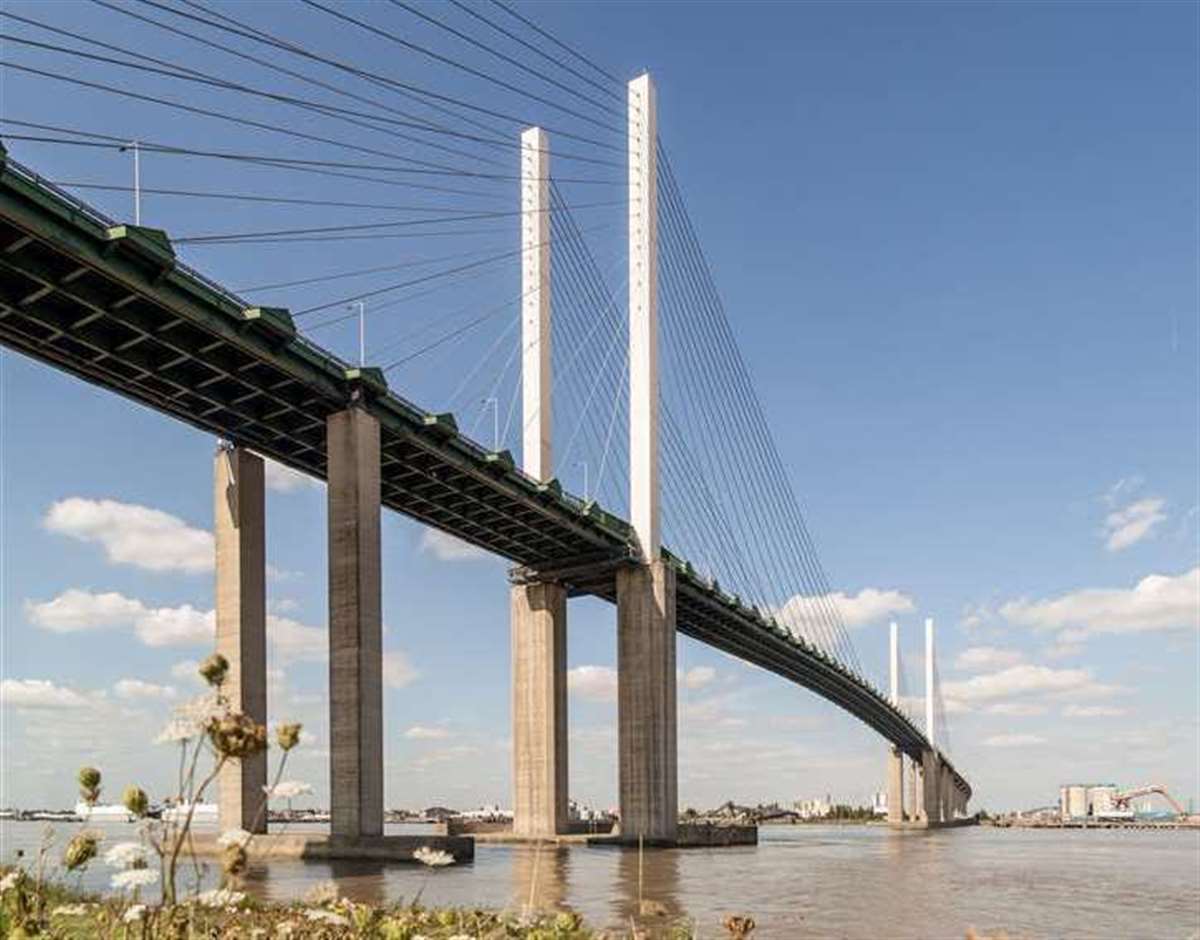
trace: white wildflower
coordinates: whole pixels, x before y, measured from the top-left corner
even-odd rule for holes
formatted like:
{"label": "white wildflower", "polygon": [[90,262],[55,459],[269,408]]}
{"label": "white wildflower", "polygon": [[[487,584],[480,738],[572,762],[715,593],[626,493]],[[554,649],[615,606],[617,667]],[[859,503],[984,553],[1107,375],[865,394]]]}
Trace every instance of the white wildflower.
{"label": "white wildflower", "polygon": [[252,834],[245,830],[240,828],[223,831],[217,840],[217,844],[223,848],[227,848],[235,846],[244,848],[252,838]]}
{"label": "white wildflower", "polygon": [[313,793],[313,787],[306,783],[298,781],[283,781],[273,786],[264,786],[263,791],[272,799],[282,799],[289,800],[301,796]]}
{"label": "white wildflower", "polygon": [[158,872],[147,868],[131,869],[119,872],[112,877],[111,883],[112,889],[123,890],[129,888],[134,889],[155,884],[158,880],[159,876]]}
{"label": "white wildflower", "polygon": [[109,866],[121,869],[145,867],[147,860],[147,853],[145,847],[140,842],[127,841],[116,844],[105,853],[104,860]]}
{"label": "white wildflower", "polygon": [[129,924],[140,922],[144,918],[147,911],[146,905],[142,904],[135,904],[128,908],[122,917],[123,922]]}
{"label": "white wildflower", "polygon": [[196,697],[174,709],[172,717],[165,728],[156,739],[156,743],[170,743],[184,741],[201,736],[205,726],[211,718],[222,716],[228,712],[228,705],[219,702],[215,693],[207,693]]}
{"label": "white wildflower", "polygon": [[51,916],[59,916],[66,917],[83,916],[89,913],[89,905],[85,904],[69,904],[65,905],[58,905],[50,912]]}
{"label": "white wildflower", "polygon": [[444,851],[433,849],[427,846],[423,846],[412,852],[412,857],[424,865],[431,867],[442,867],[454,864],[455,860],[453,856],[449,853]]}
{"label": "white wildflower", "polygon": [[0,880],[0,895],[17,887],[23,873],[21,869],[15,869]]}
{"label": "white wildflower", "polygon": [[235,907],[243,903],[246,898],[246,893],[229,889],[211,889],[196,896],[195,902],[203,906],[216,908],[223,907]]}
{"label": "white wildflower", "polygon": [[349,926],[350,922],[346,917],[328,910],[312,908],[304,911],[305,915],[308,920],[322,923],[334,926]]}

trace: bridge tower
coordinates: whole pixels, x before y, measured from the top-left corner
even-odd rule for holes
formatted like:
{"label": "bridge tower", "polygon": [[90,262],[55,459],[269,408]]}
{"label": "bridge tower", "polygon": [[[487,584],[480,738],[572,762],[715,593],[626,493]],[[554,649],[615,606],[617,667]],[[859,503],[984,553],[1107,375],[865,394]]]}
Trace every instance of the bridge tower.
{"label": "bridge tower", "polygon": [[[568,832],[568,753],[566,635],[567,589],[562,583],[547,580],[511,585],[511,628],[514,835],[531,838],[551,837]],[[533,126],[521,134],[522,342],[523,470],[536,480],[547,483],[552,476],[551,268],[550,163],[547,133]]]}
{"label": "bridge tower", "polygon": [[[901,825],[905,820],[904,794],[904,755],[896,745],[889,747],[887,763],[887,800],[888,822],[892,825]],[[898,624],[893,620],[890,625],[890,701],[893,706],[899,707],[899,653]]]}
{"label": "bridge tower", "polygon": [[655,88],[649,74],[644,74],[628,84],[629,355],[631,520],[642,553],[638,561],[617,570],[619,798],[622,839],[632,841],[642,837],[651,842],[674,842],[677,824],[675,573],[661,558],[660,544],[658,327],[657,322],[657,133]]}
{"label": "bridge tower", "polygon": [[941,761],[935,745],[936,735],[934,712],[934,626],[932,618],[926,618],[925,626],[925,729],[930,748],[922,754],[923,817],[928,824],[936,824],[942,821],[941,791],[943,778]]}

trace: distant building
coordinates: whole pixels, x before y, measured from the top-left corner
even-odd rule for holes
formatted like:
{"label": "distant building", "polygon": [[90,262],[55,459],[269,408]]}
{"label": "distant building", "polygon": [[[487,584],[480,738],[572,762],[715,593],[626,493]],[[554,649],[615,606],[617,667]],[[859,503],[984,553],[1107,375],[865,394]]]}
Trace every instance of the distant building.
{"label": "distant building", "polygon": [[1118,808],[1115,799],[1119,788],[1113,783],[1077,783],[1061,785],[1060,789],[1059,814],[1064,821],[1085,820],[1089,818],[1106,819],[1130,818],[1133,814],[1128,810]]}
{"label": "distant building", "polygon": [[512,820],[513,814],[512,810],[503,809],[497,804],[483,806],[474,810],[464,811],[458,814],[460,818],[487,821],[493,821]]}
{"label": "distant building", "polygon": [[805,819],[828,817],[832,811],[832,799],[828,793],[824,799],[816,798],[797,801],[794,805],[798,815]]}
{"label": "distant building", "polygon": [[443,821],[448,818],[458,816],[458,812],[451,809],[439,806],[434,806],[424,810],[423,815],[425,819],[437,822]]}
{"label": "distant building", "polygon": [[882,817],[887,815],[888,811],[888,805],[887,794],[884,790],[873,793],[872,802],[872,811],[875,816]]}

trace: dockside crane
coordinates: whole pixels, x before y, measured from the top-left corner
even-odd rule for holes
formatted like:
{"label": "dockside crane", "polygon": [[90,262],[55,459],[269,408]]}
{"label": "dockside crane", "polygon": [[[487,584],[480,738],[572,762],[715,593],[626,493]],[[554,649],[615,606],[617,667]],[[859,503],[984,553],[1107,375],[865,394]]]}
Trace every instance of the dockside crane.
{"label": "dockside crane", "polygon": [[1153,784],[1119,792],[1113,796],[1114,807],[1121,809],[1129,809],[1129,804],[1131,800],[1144,796],[1155,794],[1162,796],[1171,806],[1180,818],[1187,818],[1188,814],[1177,800],[1172,797],[1163,785]]}

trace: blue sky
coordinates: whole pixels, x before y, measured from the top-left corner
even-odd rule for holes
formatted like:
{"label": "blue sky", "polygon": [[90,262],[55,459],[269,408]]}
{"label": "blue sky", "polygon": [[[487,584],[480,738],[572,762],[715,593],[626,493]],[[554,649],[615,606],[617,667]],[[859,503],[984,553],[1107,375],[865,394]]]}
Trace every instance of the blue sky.
{"label": "blue sky", "polygon": [[[1162,782],[1183,798],[1200,796],[1197,762],[1198,608],[1197,10],[1186,4],[576,5],[523,5],[525,12],[624,79],[648,67],[659,85],[660,127],[732,321],[861,657],[881,678],[889,616],[899,617],[915,682],[921,618],[936,618],[954,753],[986,807],[1045,804],[1068,779]],[[132,778],[165,785],[170,761],[149,742],[168,709],[196,691],[184,664],[205,654],[196,638],[213,600],[204,536],[211,523],[212,439],[7,352],[2,353],[4,804],[68,803],[73,768],[86,758],[108,770],[114,789]],[[508,592],[502,562],[460,551],[390,513],[384,520],[388,805],[508,802]],[[681,638],[681,801],[695,804],[836,794],[863,800],[883,783],[882,741],[812,695]],[[277,473],[268,505],[274,715],[301,718],[312,733],[297,770],[325,800],[324,489]],[[270,136],[5,70],[0,107],[6,117],[145,139],[244,150],[282,146]],[[606,806],[615,799],[614,613],[598,602],[571,602],[572,794]],[[515,243],[515,224],[469,239],[187,249],[186,260],[233,288]],[[142,185],[404,201],[407,193],[146,154]],[[366,43],[305,10],[258,3],[237,14],[302,43],[493,103],[492,92]],[[414,401],[480,421],[475,385],[453,397],[463,361],[481,361],[481,390],[504,360],[488,351],[510,321],[504,315],[468,344],[390,380]],[[146,221],[180,235],[310,224],[319,216],[289,209],[145,197]],[[95,5],[11,3],[8,10],[193,65],[217,60]],[[13,141],[11,153],[50,178],[129,185],[129,155]],[[477,308],[518,292],[515,264],[430,299],[437,313]],[[602,270],[620,263],[620,208],[586,217]],[[383,310],[368,321],[368,355],[382,364],[409,325]],[[179,84],[68,62],[61,71],[182,97]],[[297,310],[354,292],[337,284],[262,295]],[[279,108],[198,91],[191,100],[280,122]],[[129,218],[128,193],[80,191],[114,217]],[[349,357],[354,350],[352,323],[312,334]],[[63,61],[10,43],[4,56],[33,65]],[[269,85],[271,74],[222,65],[236,80]],[[410,28],[396,10],[364,6],[377,21]],[[362,221],[357,213],[329,211],[315,225]],[[489,205],[515,207],[515,193],[496,186]],[[34,28],[8,21],[7,32],[47,40]]]}

